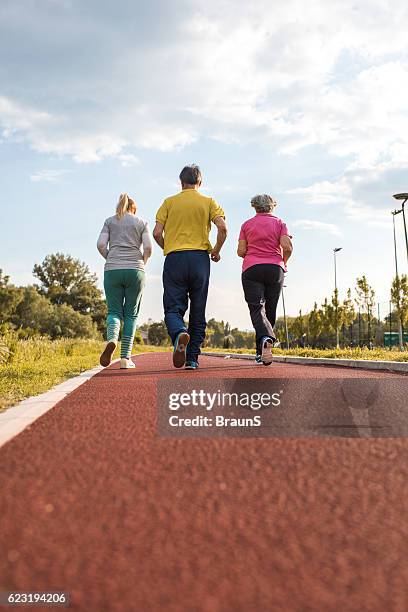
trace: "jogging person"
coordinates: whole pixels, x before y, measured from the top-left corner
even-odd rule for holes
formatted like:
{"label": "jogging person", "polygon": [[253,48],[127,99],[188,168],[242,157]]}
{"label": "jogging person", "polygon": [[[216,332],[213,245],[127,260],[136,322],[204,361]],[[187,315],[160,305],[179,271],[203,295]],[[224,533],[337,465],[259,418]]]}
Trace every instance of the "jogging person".
{"label": "jogging person", "polygon": [[100,364],[105,367],[109,365],[113,354],[117,346],[121,322],[123,322],[120,369],[126,369],[136,367],[131,359],[131,354],[141,300],[145,282],[145,276],[144,267],[152,252],[152,243],[147,223],[136,215],[137,208],[134,200],[125,193],[120,195],[115,215],[106,219],[97,242],[97,248],[106,261],[104,271],[104,286],[108,310],[107,319],[107,344],[100,358]]}
{"label": "jogging person", "polygon": [[251,204],[256,212],[255,216],[246,221],[242,226],[240,231],[237,254],[244,259],[242,270],[242,284],[246,301],[248,305],[252,322],[256,335],[256,362],[269,366],[272,362],[272,348],[276,338],[274,332],[277,305],[283,285],[287,262],[292,253],[293,248],[286,224],[272,213],[277,203],[271,196],[263,194],[252,197]]}
{"label": "jogging person", "polygon": [[[185,166],[179,175],[182,190],[177,194],[164,200],[156,215],[156,224],[152,236],[164,251],[165,259],[163,271],[163,286],[164,290],[163,301],[166,325],[173,344],[173,363],[176,368],[197,369],[201,345],[205,337],[206,324],[205,313],[210,273],[210,257],[213,262],[220,261],[220,251],[226,238],[227,232],[224,212],[214,199],[201,194],[198,190],[202,182],[202,176],[198,165]],[[212,221],[218,229],[216,244],[213,248],[208,240]],[[188,329],[183,319],[190,302]]]}

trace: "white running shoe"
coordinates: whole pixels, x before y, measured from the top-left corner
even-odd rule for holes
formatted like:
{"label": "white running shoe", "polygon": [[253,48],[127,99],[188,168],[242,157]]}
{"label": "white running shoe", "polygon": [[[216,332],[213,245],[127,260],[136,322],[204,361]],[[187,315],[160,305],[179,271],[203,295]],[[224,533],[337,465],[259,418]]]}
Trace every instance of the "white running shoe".
{"label": "white running shoe", "polygon": [[272,364],[273,359],[272,352],[273,340],[269,337],[264,337],[262,340],[262,351],[261,358],[263,365],[267,366]]}
{"label": "white running shoe", "polygon": [[120,363],[120,369],[131,369],[136,367],[132,360],[130,359],[125,358],[121,358]]}

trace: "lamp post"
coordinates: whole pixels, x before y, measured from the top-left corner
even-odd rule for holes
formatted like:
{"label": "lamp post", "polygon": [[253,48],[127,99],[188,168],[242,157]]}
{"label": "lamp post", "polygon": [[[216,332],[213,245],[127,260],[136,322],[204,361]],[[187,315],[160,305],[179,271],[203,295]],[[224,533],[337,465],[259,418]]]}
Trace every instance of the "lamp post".
{"label": "lamp post", "polygon": [[389,350],[392,350],[392,345],[391,341],[392,335],[392,301],[390,301],[389,304],[390,311],[389,312],[389,340],[390,338]]}
{"label": "lamp post", "polygon": [[343,249],[341,248],[343,247],[338,247],[333,249],[334,263],[334,268],[335,290],[335,315],[336,337],[336,348],[339,348],[339,336],[338,315],[338,302],[337,279],[337,271],[336,254]]}
{"label": "lamp post", "polygon": [[393,217],[393,230],[394,248],[395,268],[395,272],[397,279],[399,275],[398,272],[398,263],[397,250],[396,233],[395,220],[395,216],[401,213],[402,209],[398,210],[395,210],[391,212],[391,213]]}
{"label": "lamp post", "polygon": [[[393,231],[394,245],[395,265],[395,269],[397,285],[397,290],[399,286],[398,264],[397,251],[396,233],[395,226],[395,216],[403,212],[403,208],[399,210],[395,210],[391,212],[393,219]],[[399,338],[399,342],[400,350],[403,350],[403,341],[402,322],[400,316],[399,309],[400,311],[399,304],[399,293],[397,299],[397,305],[396,303],[397,308],[398,324]]]}
{"label": "lamp post", "polygon": [[400,201],[402,200],[401,210],[403,217],[405,239],[407,258],[408,261],[408,241],[407,228],[405,216],[405,210],[404,208],[406,203],[408,199],[408,193],[399,193],[401,194],[397,194],[393,195],[394,199]]}
{"label": "lamp post", "polygon": [[288,328],[286,315],[285,302],[284,295],[284,291],[283,289],[286,288],[286,285],[283,285],[282,289],[282,299],[284,318],[285,329],[286,341],[287,349],[289,349],[289,341]]}

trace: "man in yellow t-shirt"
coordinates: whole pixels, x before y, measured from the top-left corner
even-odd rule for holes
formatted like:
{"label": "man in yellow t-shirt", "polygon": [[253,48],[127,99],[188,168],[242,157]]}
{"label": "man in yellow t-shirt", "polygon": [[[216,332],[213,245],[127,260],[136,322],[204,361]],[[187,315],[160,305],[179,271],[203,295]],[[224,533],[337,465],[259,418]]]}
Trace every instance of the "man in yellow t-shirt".
{"label": "man in yellow t-shirt", "polygon": [[[185,166],[179,176],[182,188],[181,192],[164,200],[156,215],[156,223],[153,233],[154,238],[166,255],[163,271],[163,281],[164,293],[163,300],[166,325],[174,346],[173,363],[178,368],[185,365],[186,369],[197,369],[201,345],[205,337],[206,322],[205,313],[210,272],[210,259],[215,262],[220,261],[220,251],[227,234],[224,212],[214,199],[203,195],[198,191],[202,181],[201,171],[197,165]],[[213,248],[208,238],[212,222],[218,229],[216,244]],[[190,309],[188,330],[185,326],[183,318],[188,307],[190,299]]]}

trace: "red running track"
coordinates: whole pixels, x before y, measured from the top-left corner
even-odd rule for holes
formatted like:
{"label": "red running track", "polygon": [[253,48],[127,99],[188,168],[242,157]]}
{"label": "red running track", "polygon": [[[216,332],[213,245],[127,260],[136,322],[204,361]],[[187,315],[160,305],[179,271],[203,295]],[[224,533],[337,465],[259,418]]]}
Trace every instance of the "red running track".
{"label": "red running track", "polygon": [[[155,383],[160,377],[189,376],[193,373],[173,370],[169,353],[136,356],[137,370],[118,371],[116,365],[92,378],[0,450],[1,527],[0,590],[64,590],[71,593],[71,610],[96,611],[309,612],[366,612],[402,611],[408,610],[408,495],[408,439],[295,439],[261,438],[161,439],[155,435]],[[255,367],[248,362],[202,357],[200,370],[193,377],[321,377],[362,376],[362,372],[338,368],[274,364],[271,368]],[[366,372],[366,376],[396,376],[385,373]]]}

